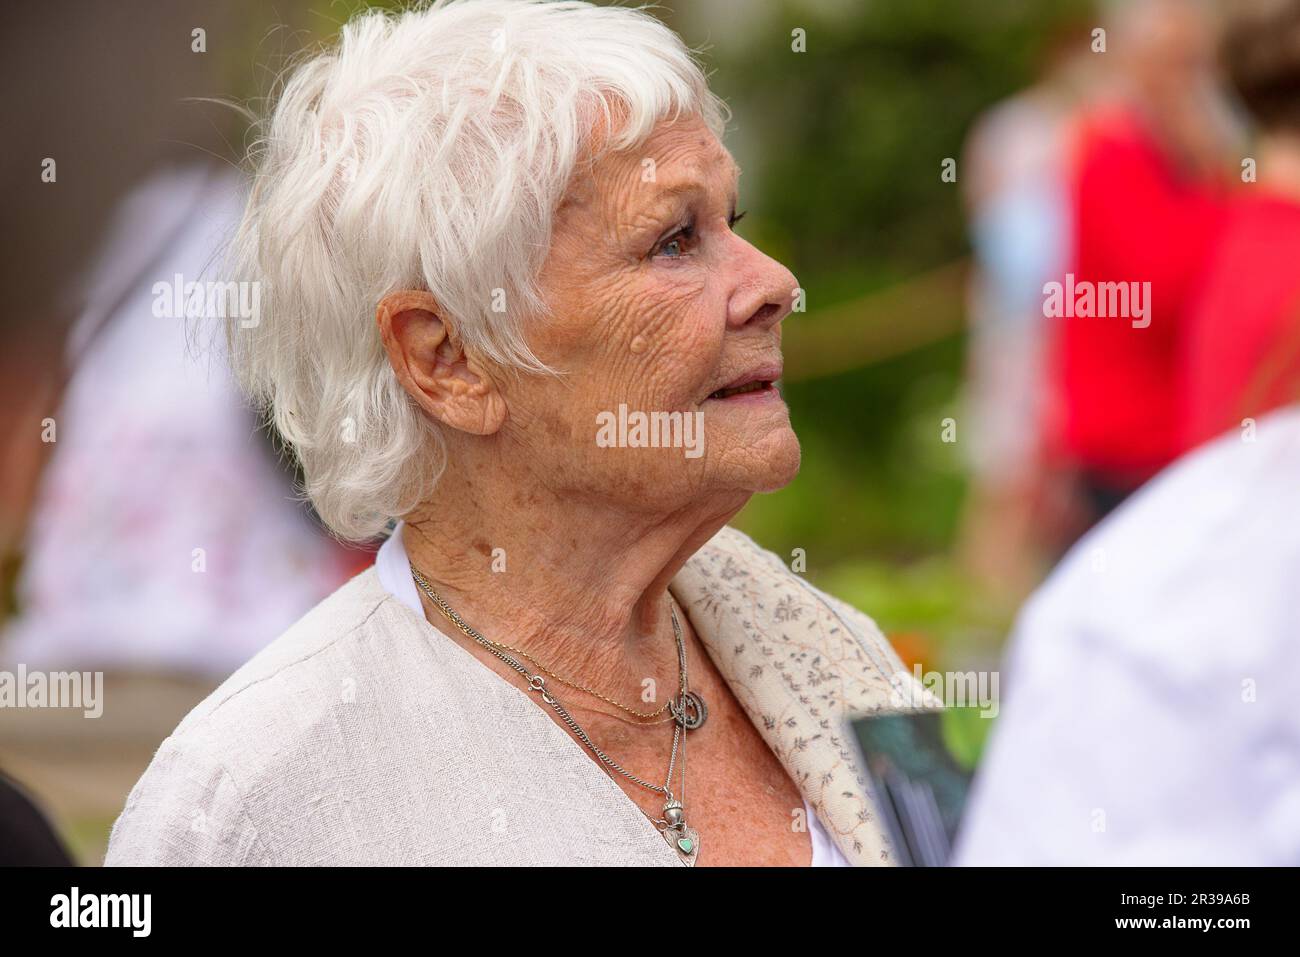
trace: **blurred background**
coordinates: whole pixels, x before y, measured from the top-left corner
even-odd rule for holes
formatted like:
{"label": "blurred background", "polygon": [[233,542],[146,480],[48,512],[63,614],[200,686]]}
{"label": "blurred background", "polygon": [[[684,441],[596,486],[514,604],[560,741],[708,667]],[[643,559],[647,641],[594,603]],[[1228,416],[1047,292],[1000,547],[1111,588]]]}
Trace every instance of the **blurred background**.
{"label": "blurred background", "polygon": [[[1189,447],[1282,399],[1294,377],[1288,366],[1269,367],[1270,385],[1221,397],[1188,425],[1189,338],[1167,333],[1191,325],[1233,194],[1259,186],[1244,161],[1263,149],[1261,125],[1239,93],[1260,66],[1230,44],[1220,4],[1160,0],[1100,6],[1080,0],[670,0],[653,11],[702,52],[715,89],[735,110],[727,144],[743,167],[741,233],[796,272],[808,305],[786,323],[786,394],[804,451],[802,474],[787,490],[754,499],[736,524],[788,561],[802,555],[810,581],[874,615],[908,664],[936,670],[993,669],[1019,604],[1089,524]],[[9,101],[3,168],[8,245],[1,267],[9,307],[0,313],[5,629],[0,636],[0,665],[107,671],[107,708],[95,721],[73,711],[0,709],[0,767],[42,805],[77,861],[99,864],[112,821],[161,740],[226,675],[370,559],[328,540],[293,491],[294,472],[209,362],[156,309],[153,280],[198,276],[216,255],[238,212],[245,118],[214,100],[256,103],[294,53],[329,39],[355,3],[143,0],[128,6],[53,1],[9,10],[0,55]],[[1074,276],[1152,280],[1155,322],[1140,346],[1044,318],[1044,282]],[[1272,322],[1239,364],[1249,373],[1278,352],[1279,324],[1296,291],[1283,283],[1260,308]],[[976,718],[952,732],[970,761],[993,722]],[[242,574],[240,556],[255,555],[264,574]],[[1130,410],[1156,403],[1154,419],[1137,421]]]}

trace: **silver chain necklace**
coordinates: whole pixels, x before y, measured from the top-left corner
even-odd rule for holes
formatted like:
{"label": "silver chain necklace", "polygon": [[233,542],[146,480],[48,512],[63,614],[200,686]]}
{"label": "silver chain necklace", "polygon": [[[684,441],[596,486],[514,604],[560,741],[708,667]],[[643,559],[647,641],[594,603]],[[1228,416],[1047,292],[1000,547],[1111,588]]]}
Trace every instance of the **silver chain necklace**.
{"label": "silver chain necklace", "polygon": [[[416,583],[448,620],[482,647],[516,672],[525,680],[529,689],[539,694],[544,703],[551,707],[562,721],[601,763],[635,784],[664,795],[663,818],[653,820],[663,836],[688,866],[693,866],[698,856],[700,841],[698,832],[686,823],[684,806],[686,753],[684,732],[700,728],[707,716],[707,709],[702,698],[689,690],[684,642],[675,609],[670,602],[670,612],[679,659],[679,695],[669,706],[674,719],[672,746],[665,783],[661,785],[650,783],[629,772],[595,745],[562,704],[546,688],[544,675],[531,673],[524,665],[469,626],[432,587],[425,576],[411,563],[411,573]],[[674,796],[671,785],[679,751],[681,755],[680,796]]]}

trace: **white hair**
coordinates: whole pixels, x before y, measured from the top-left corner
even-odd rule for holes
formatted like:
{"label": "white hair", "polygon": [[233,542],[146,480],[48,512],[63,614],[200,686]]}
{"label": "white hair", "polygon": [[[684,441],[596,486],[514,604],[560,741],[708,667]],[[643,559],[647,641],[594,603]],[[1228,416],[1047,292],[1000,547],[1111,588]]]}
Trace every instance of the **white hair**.
{"label": "white hair", "polygon": [[729,115],[680,37],[642,10],[543,0],[441,0],[403,13],[366,12],[345,25],[336,44],[289,69],[250,150],[253,187],[232,251],[237,278],[261,283],[258,323],[228,322],[226,338],[235,375],[302,463],[305,493],[334,535],[349,540],[369,540],[428,497],[446,461],[441,433],[400,386],[387,360],[374,317],[383,296],[402,289],[426,289],[435,296],[465,346],[509,368],[547,372],[526,343],[524,320],[547,312],[536,287],[557,207],[599,118],[610,124],[609,150],[635,149],[661,120],[697,115],[721,138]]}

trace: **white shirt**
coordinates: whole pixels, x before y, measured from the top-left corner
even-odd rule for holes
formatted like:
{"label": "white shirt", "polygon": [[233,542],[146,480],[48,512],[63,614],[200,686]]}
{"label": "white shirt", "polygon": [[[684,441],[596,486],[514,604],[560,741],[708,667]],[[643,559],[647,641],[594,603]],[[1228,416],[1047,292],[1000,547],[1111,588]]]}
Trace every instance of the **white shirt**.
{"label": "white shirt", "polygon": [[[375,561],[376,574],[382,587],[391,595],[418,615],[424,618],[424,612],[414,580],[410,573],[409,562],[403,542],[403,524],[399,522],[394,531],[378,550]],[[812,867],[849,867],[849,863],[832,841],[814,812],[805,799],[804,807],[812,844]]]}
{"label": "white shirt", "polygon": [[959,864],[1236,865],[1300,865],[1300,712],[1294,693],[1300,678],[1300,409],[1292,408],[1261,421],[1253,441],[1236,430],[1168,469],[1077,545],[1023,611],[1008,659],[1007,698],[979,772],[957,847]]}

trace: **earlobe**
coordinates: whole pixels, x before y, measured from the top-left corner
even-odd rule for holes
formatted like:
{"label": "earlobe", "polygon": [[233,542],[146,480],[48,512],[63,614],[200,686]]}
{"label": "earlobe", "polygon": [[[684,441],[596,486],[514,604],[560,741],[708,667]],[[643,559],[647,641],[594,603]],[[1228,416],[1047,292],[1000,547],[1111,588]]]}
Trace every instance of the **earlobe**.
{"label": "earlobe", "polygon": [[481,364],[466,353],[453,327],[443,316],[439,305],[431,293],[409,290],[389,294],[377,305],[376,320],[389,361],[400,383],[425,412],[437,421],[453,429],[477,435],[493,434],[501,428],[506,416],[505,400],[493,378]]}

